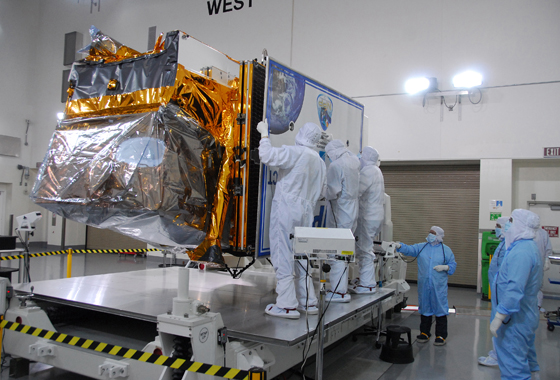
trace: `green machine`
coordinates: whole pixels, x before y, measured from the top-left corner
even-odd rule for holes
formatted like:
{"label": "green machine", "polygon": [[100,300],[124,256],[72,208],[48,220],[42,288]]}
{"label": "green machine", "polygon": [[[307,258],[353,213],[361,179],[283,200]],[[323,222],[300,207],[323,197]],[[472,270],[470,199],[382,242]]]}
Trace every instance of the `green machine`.
{"label": "green machine", "polygon": [[489,290],[488,272],[490,261],[496,249],[500,243],[500,239],[496,237],[494,229],[491,231],[487,231],[482,233],[481,251],[481,267],[482,287],[481,291],[482,295],[482,299],[487,301],[491,298]]}

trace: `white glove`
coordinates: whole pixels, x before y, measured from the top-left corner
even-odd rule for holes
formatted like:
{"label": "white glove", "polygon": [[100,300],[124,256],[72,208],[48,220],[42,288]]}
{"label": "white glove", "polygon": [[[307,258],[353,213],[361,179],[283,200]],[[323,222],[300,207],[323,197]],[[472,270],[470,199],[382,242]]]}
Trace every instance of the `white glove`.
{"label": "white glove", "polygon": [[433,269],[439,272],[443,271],[447,271],[449,270],[449,266],[447,265],[436,265]]}
{"label": "white glove", "polygon": [[547,256],[544,263],[543,264],[543,271],[546,271],[550,269],[550,266],[551,264],[548,256]]}
{"label": "white glove", "polygon": [[396,249],[400,249],[402,245],[400,245],[402,244],[398,242],[394,242],[394,245]]}
{"label": "white glove", "polygon": [[257,126],[257,130],[261,135],[262,138],[265,138],[269,136],[268,129],[269,129],[267,121],[267,119],[266,119],[263,121],[259,122]]}
{"label": "white glove", "polygon": [[493,336],[497,338],[497,332],[500,327],[507,316],[507,315],[496,312],[495,316],[490,325],[490,331]]}

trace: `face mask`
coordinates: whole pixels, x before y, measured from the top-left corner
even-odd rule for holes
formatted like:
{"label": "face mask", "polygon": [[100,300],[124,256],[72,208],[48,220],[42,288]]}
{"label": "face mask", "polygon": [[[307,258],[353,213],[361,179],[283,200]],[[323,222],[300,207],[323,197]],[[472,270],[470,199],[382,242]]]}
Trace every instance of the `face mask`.
{"label": "face mask", "polygon": [[436,241],[436,235],[430,233],[427,237],[426,240],[430,243],[432,243]]}
{"label": "face mask", "polygon": [[502,233],[502,229],[500,228],[495,228],[495,231],[496,237],[500,237]]}
{"label": "face mask", "polygon": [[505,223],[504,230],[503,228],[504,233],[508,231],[510,228],[512,224],[510,221],[508,221]]}

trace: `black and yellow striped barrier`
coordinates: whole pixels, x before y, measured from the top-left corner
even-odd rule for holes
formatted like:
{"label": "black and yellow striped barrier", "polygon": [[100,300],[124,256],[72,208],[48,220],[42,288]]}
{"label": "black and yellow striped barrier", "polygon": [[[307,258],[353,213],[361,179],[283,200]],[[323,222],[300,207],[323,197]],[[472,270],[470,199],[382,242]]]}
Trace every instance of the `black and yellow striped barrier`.
{"label": "black and yellow striped barrier", "polygon": [[230,379],[243,380],[248,380],[253,378],[248,371],[213,365],[168,357],[163,355],[151,354],[147,352],[136,350],[108,344],[64,334],[3,320],[0,324],[0,328],[54,341],[72,346],[120,357],[172,368],[182,370]]}
{"label": "black and yellow striped barrier", "polygon": [[[67,278],[71,278],[72,258],[72,254],[75,253],[136,253],[142,253],[152,251],[159,251],[159,249],[153,248],[146,248],[144,249],[97,249],[99,250],[85,249],[79,250],[71,249],[59,251],[55,251],[29,254],[30,258],[50,256],[66,254],[68,255],[67,266]],[[0,256],[0,260],[5,261],[21,259],[25,259],[25,255],[16,255],[14,256]]]}
{"label": "black and yellow striped barrier", "polygon": [[136,253],[141,253],[153,251],[159,251],[160,249],[151,248],[148,248],[144,249],[100,249],[94,250],[88,249],[84,250],[74,249],[73,252],[76,253],[131,253],[129,252]]}
{"label": "black and yellow striped barrier", "polygon": [[[29,257],[40,257],[58,255],[64,254],[68,254],[69,253],[66,249],[65,251],[54,251],[50,252],[38,253],[29,254]],[[0,257],[0,260],[10,260],[21,259],[25,257],[25,255],[17,255],[13,256],[4,256]]]}
{"label": "black and yellow striped barrier", "polygon": [[[151,249],[129,249],[95,250],[91,250],[84,249],[80,250],[76,249],[38,253],[29,254],[29,257],[41,257],[74,253],[131,253],[141,253],[153,251],[157,251],[160,249],[149,248]],[[24,255],[17,255],[13,256],[4,256],[0,257],[0,260],[13,260],[20,259],[24,258]]]}
{"label": "black and yellow striped barrier", "polygon": [[14,256],[4,256],[0,257],[0,260],[13,260],[20,259],[24,258],[24,255],[18,255]]}

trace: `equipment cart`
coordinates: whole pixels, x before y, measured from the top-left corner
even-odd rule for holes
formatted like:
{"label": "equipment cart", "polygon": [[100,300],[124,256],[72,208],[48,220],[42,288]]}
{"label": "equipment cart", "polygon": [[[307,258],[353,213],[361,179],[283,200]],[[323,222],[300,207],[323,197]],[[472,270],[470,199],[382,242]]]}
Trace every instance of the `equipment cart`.
{"label": "equipment cart", "polygon": [[[547,319],[547,329],[550,331],[554,331],[555,327],[556,326],[560,326],[560,306],[556,311],[548,312],[544,313]],[[549,283],[554,284],[560,285],[560,280],[554,280],[549,278]]]}

